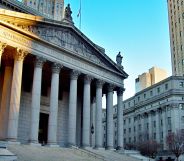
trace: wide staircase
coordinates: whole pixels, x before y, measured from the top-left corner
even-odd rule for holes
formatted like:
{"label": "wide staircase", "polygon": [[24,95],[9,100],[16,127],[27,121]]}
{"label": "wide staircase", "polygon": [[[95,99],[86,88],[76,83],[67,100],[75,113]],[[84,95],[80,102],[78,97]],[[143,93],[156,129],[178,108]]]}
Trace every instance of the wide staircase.
{"label": "wide staircase", "polygon": [[15,154],[17,157],[17,161],[140,161],[140,159],[137,159],[129,156],[125,154],[120,154],[110,150],[105,150],[101,149],[97,150],[91,148],[87,149],[82,149],[74,147],[70,148],[52,148],[44,146],[40,146],[20,145],[8,145],[8,150]]}

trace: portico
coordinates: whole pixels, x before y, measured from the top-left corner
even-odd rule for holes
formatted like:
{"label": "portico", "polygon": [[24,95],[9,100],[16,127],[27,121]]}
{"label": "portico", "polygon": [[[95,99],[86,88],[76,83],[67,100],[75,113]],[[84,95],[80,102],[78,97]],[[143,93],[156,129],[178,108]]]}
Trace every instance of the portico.
{"label": "portico", "polygon": [[[105,53],[102,49],[96,45],[86,37],[76,28],[70,22],[57,23],[53,24],[51,21],[43,19],[40,17],[30,15],[25,19],[26,14],[19,13],[15,16],[13,11],[0,10],[0,17],[2,21],[0,23],[0,51],[1,59],[0,76],[2,92],[0,94],[1,98],[0,115],[0,127],[2,132],[0,139],[7,140],[13,142],[30,143],[33,145],[44,144],[38,140],[39,135],[42,131],[39,129],[40,119],[40,113],[44,113],[48,115],[48,121],[47,144],[50,146],[76,146],[89,147],[91,135],[91,108],[95,103],[95,120],[94,124],[95,140],[95,148],[103,148],[102,139],[102,94],[107,92],[107,113],[108,129],[107,134],[108,144],[108,148],[113,148],[113,95],[113,91],[118,91],[118,117],[119,121],[118,136],[119,137],[118,144],[123,149],[123,128],[121,127],[122,113],[122,98],[124,86],[123,81],[128,76],[124,71],[120,62],[114,63]],[[12,24],[8,23],[6,19],[11,19]],[[15,63],[7,64],[7,60]],[[9,86],[11,83],[11,89]],[[5,124],[7,124],[7,130]]]}

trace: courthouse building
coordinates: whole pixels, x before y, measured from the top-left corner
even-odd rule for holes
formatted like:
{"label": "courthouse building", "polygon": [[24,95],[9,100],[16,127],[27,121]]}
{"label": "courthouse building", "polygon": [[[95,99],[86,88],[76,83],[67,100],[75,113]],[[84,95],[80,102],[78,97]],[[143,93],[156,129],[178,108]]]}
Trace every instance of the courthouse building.
{"label": "courthouse building", "polygon": [[[95,136],[95,147],[99,148],[103,147],[102,134],[102,95],[107,94],[107,135],[108,139],[107,144],[107,148],[113,148],[113,93],[117,95],[117,116],[118,122],[117,143],[119,147],[123,148],[122,103],[122,99],[124,88],[124,79],[128,77],[121,64],[122,58],[119,52],[116,59],[117,63],[113,62],[105,53],[104,49],[95,44],[78,29],[74,25],[71,15],[70,4],[63,11],[64,1],[45,1],[39,5],[44,4],[44,8],[39,8],[38,2],[43,2],[42,0],[26,1],[24,4],[18,1],[12,0],[0,0],[0,17],[0,115],[0,139],[12,142],[29,143],[33,145],[40,143],[56,146],[56,145],[65,146],[71,145],[89,147],[92,135]],[[95,108],[95,121],[91,123],[91,108]],[[54,3],[61,3],[58,8]],[[28,4],[38,6],[34,8]],[[61,15],[55,14],[55,12],[62,13]],[[53,8],[51,12],[47,7]],[[94,128],[94,134],[90,130]]]}
{"label": "courthouse building", "polygon": [[[137,93],[132,97],[123,101],[123,129],[124,143],[125,147],[129,144],[135,145],[141,141],[155,140],[161,145],[161,149],[167,150],[166,138],[169,132],[175,132],[178,130],[184,130],[184,76],[172,76],[147,88]],[[117,105],[115,105],[113,110],[114,116],[114,147],[118,147],[117,140]],[[103,116],[104,143],[106,146],[106,112],[104,109]]]}

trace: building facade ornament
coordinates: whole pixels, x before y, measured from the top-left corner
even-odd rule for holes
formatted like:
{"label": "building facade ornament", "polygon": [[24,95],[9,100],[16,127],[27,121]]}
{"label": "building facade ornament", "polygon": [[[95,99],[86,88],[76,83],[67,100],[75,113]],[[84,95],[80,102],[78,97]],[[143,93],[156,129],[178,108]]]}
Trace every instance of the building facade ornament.
{"label": "building facade ornament", "polygon": [[70,78],[72,79],[76,79],[74,80],[78,79],[78,77],[80,74],[80,72],[76,70],[72,70],[70,73]]}
{"label": "building facade ornament", "polygon": [[126,90],[123,88],[118,88],[117,90],[117,94],[118,96],[122,96],[124,91]]}
{"label": "building facade ornament", "polygon": [[14,55],[14,59],[18,61],[23,61],[24,59],[28,54],[29,53],[25,50],[18,48],[16,48],[16,54]]}
{"label": "building facade ornament", "polygon": [[0,41],[0,57],[4,51],[4,50],[7,45],[7,44]]}
{"label": "building facade ornament", "polygon": [[55,73],[59,74],[61,69],[63,66],[62,65],[57,63],[53,63],[52,66],[52,72]]}
{"label": "building facade ornament", "polygon": [[42,68],[44,63],[45,61],[46,63],[46,59],[42,57],[37,56],[35,62],[35,67]]}
{"label": "building facade ornament", "polygon": [[113,91],[115,87],[116,86],[112,84],[108,84],[107,88],[107,92],[113,92]]}
{"label": "building facade ornament", "polygon": [[91,82],[93,79],[93,77],[89,75],[85,75],[84,78],[84,83],[91,83]]}
{"label": "building facade ornament", "polygon": [[98,88],[102,88],[105,82],[103,80],[99,80],[99,78],[96,82],[97,89]]}

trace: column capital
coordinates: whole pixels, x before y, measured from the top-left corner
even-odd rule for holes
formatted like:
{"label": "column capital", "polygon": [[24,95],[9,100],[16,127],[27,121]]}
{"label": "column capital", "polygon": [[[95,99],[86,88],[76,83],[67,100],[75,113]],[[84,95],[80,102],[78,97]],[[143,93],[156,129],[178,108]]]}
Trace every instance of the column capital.
{"label": "column capital", "polygon": [[70,73],[70,78],[73,79],[78,79],[78,77],[80,74],[80,72],[76,70],[72,70]]}
{"label": "column capital", "polygon": [[96,82],[96,86],[99,88],[102,88],[105,82],[103,80],[99,80],[99,78]]}
{"label": "column capital", "polygon": [[84,83],[89,83],[90,84],[93,78],[91,78],[93,77],[89,75],[85,75],[84,78]]}
{"label": "column capital", "polygon": [[45,61],[46,63],[46,59],[42,57],[37,56],[35,62],[35,67],[42,68],[44,63]]}
{"label": "column capital", "polygon": [[124,88],[118,88],[117,90],[117,94],[118,96],[122,96],[125,90]]}
{"label": "column capital", "polygon": [[14,55],[14,59],[18,61],[23,61],[24,59],[28,54],[28,52],[27,51],[20,48],[16,48],[16,54]]}
{"label": "column capital", "polygon": [[113,92],[113,91],[115,87],[116,86],[112,84],[108,84],[107,89],[108,92]]}
{"label": "column capital", "polygon": [[7,45],[7,44],[0,41],[0,55],[2,55],[2,53],[3,53],[5,48]]}
{"label": "column capital", "polygon": [[55,73],[59,74],[61,69],[61,68],[64,66],[58,63],[53,63],[52,66],[52,72]]}

